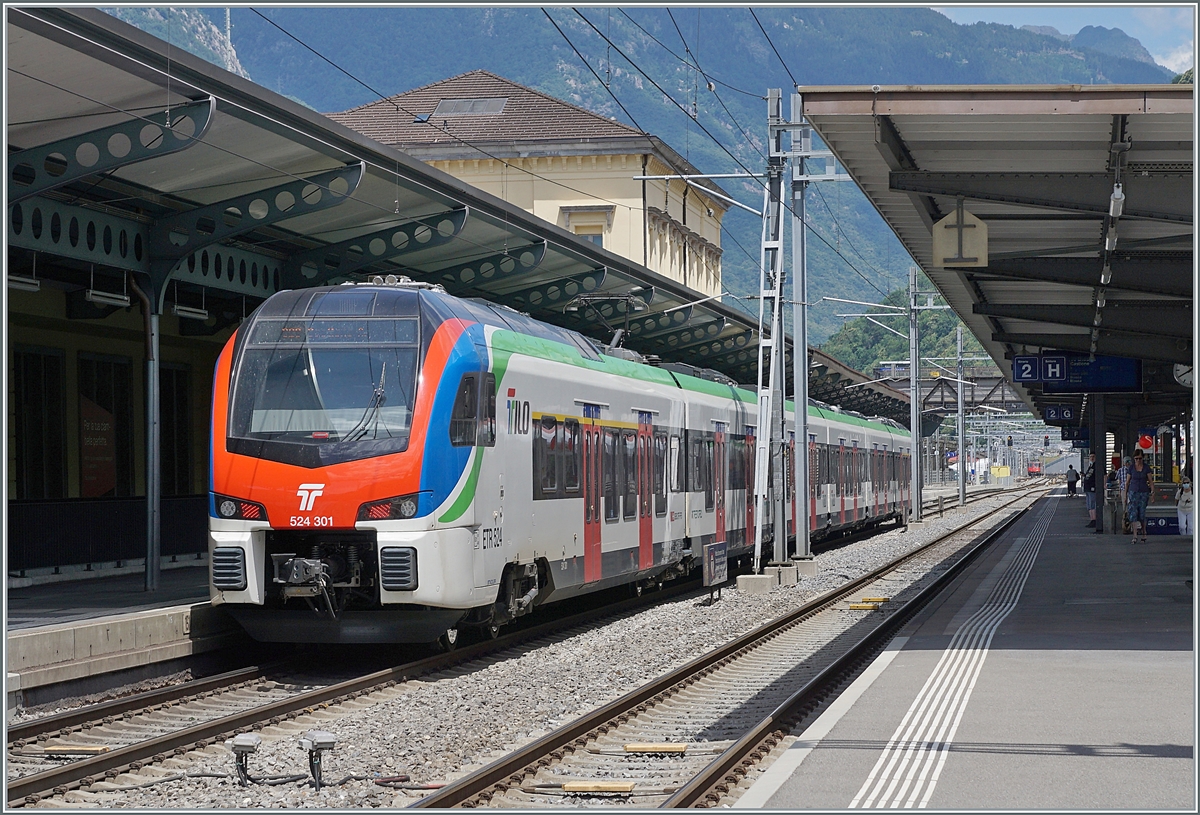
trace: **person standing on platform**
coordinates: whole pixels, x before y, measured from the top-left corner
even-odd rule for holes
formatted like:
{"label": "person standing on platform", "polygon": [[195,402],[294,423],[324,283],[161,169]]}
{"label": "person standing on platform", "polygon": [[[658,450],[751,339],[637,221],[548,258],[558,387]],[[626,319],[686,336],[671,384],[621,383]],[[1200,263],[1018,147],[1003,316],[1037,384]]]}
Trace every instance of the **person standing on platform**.
{"label": "person standing on platform", "polygon": [[1096,527],[1097,494],[1096,471],[1096,455],[1093,453],[1089,455],[1089,462],[1088,467],[1083,476],[1083,487],[1089,513],[1090,520],[1087,526],[1092,528]]}
{"label": "person standing on platform", "polygon": [[1073,467],[1073,465],[1069,465],[1066,475],[1067,491],[1067,497],[1073,497],[1076,493],[1076,486],[1079,478],[1079,474]]}
{"label": "person standing on platform", "polygon": [[1117,470],[1118,492],[1121,502],[1122,533],[1129,534],[1131,530],[1128,514],[1128,508],[1125,502],[1126,488],[1129,472],[1132,468],[1132,459],[1125,455],[1122,466]]}
{"label": "person standing on platform", "polygon": [[1145,464],[1142,450],[1135,450],[1132,466],[1129,471],[1125,488],[1125,502],[1133,535],[1132,543],[1138,543],[1139,529],[1142,544],[1147,543],[1146,510],[1153,484],[1153,479],[1150,466]]}
{"label": "person standing on platform", "polygon": [[1180,536],[1191,537],[1194,533],[1194,498],[1190,478],[1184,476],[1176,493],[1178,525]]}

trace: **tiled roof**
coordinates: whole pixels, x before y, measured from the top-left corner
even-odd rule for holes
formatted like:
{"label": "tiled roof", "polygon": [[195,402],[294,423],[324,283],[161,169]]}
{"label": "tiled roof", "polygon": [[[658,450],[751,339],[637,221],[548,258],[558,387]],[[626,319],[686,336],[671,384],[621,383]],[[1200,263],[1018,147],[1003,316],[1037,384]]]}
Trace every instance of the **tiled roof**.
{"label": "tiled roof", "polygon": [[[597,140],[646,137],[641,131],[482,70],[476,70],[343,112],[326,114],[329,118],[381,143],[394,146],[461,144],[458,139],[474,142]],[[466,114],[432,118],[427,122],[414,122],[418,116],[432,115],[440,102],[449,99],[507,98],[500,114]]]}

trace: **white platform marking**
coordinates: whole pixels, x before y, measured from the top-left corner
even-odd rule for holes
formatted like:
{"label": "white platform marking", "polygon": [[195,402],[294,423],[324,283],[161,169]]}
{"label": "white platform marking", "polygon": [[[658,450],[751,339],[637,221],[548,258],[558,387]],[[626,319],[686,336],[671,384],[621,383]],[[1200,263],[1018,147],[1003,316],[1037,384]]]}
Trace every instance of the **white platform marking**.
{"label": "white platform marking", "polygon": [[899,808],[926,807],[932,795],[996,630],[1016,606],[1053,516],[1056,504],[1048,501],[1031,533],[1002,574],[985,602],[956,632],[932,673],[914,701],[849,807]]}

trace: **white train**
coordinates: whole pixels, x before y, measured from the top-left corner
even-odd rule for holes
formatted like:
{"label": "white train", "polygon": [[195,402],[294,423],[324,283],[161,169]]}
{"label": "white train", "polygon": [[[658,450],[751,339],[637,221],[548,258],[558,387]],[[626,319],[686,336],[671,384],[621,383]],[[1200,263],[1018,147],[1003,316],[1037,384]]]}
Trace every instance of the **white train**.
{"label": "white train", "polygon": [[[546,324],[500,306],[450,296],[433,286],[376,283],[278,292],[242,325],[218,358],[214,392],[210,544],[213,596],[258,640],[306,642],[433,642],[451,645],[464,625],[491,631],[545,603],[621,584],[660,582],[699,569],[703,544],[724,541],[731,560],[752,551],[755,395],[710,372],[676,364],[648,365],[626,351],[606,352],[578,333]],[[887,420],[870,419],[812,403],[809,407],[810,492],[796,497],[789,478],[790,534],[805,515],[815,536],[897,517],[909,503],[908,432]]]}

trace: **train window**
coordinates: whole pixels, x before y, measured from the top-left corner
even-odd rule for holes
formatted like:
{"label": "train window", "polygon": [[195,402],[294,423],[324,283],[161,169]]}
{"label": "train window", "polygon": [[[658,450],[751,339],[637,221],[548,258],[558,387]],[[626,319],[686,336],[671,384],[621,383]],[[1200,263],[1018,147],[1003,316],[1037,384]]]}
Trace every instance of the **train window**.
{"label": "train window", "polygon": [[468,373],[462,375],[452,410],[449,433],[452,446],[474,446],[476,442],[476,426],[478,414],[478,402],[477,373]]}
{"label": "train window", "polygon": [[667,511],[667,481],[666,477],[667,449],[668,442],[666,433],[656,432],[653,439],[653,484],[655,512],[656,516],[664,516]]}
{"label": "train window", "polygon": [[703,490],[704,477],[705,469],[703,465],[703,441],[699,436],[698,431],[688,431],[687,440],[688,447],[687,464],[687,479],[689,492],[697,492]]}
{"label": "train window", "polygon": [[744,440],[734,436],[727,445],[729,453],[729,472],[728,489],[735,490],[744,489],[744,452],[745,444]]}
{"label": "train window", "polygon": [[494,373],[485,373],[483,376],[481,400],[481,413],[477,435],[477,446],[494,447],[496,440],[496,382]]}
{"label": "train window", "polygon": [[554,498],[558,490],[559,479],[558,475],[559,465],[558,422],[554,416],[543,416],[535,427],[533,442],[533,475],[534,481],[533,490],[535,499]]}
{"label": "train window", "polygon": [[623,476],[622,483],[624,519],[631,519],[637,517],[638,483],[637,454],[637,436],[634,430],[623,430],[622,435]]}
{"label": "train window", "polygon": [[574,494],[578,492],[580,488],[581,455],[582,451],[580,441],[581,433],[580,424],[576,420],[568,419],[564,422],[563,445],[563,488],[565,492]]}
{"label": "train window", "polygon": [[617,431],[610,429],[604,429],[602,440],[602,459],[603,481],[604,515],[606,521],[617,521],[619,516],[617,486],[619,461],[617,454]]}
{"label": "train window", "polygon": [[670,488],[672,492],[683,492],[684,478],[686,470],[680,436],[672,434],[669,440],[669,458],[671,470],[670,475]]}

